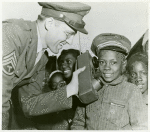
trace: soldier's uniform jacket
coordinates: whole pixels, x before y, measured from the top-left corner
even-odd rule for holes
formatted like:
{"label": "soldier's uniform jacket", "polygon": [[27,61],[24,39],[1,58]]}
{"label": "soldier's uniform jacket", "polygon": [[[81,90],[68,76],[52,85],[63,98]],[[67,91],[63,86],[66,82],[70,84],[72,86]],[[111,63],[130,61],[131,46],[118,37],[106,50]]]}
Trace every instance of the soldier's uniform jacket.
{"label": "soldier's uniform jacket", "polygon": [[145,117],[145,106],[143,102],[141,93],[137,87],[133,84],[126,82],[122,76],[120,77],[109,84],[102,82],[105,84],[104,85],[102,89],[98,91],[99,97],[99,99],[93,103],[88,105],[85,107],[78,107],[73,120],[73,125],[72,123],[71,129],[75,129],[79,130],[83,129],[94,130],[92,129],[99,130],[136,130],[147,129],[147,121]]}
{"label": "soldier's uniform jacket", "polygon": [[[45,68],[45,64],[47,63],[48,59],[46,55],[44,53],[43,55],[38,63],[34,66],[36,58],[37,50],[37,46],[38,40],[36,22],[26,21],[22,19],[18,20],[14,19],[10,19],[3,22],[3,37],[3,49],[2,47],[3,53],[3,74],[2,107],[2,129],[8,129],[9,115],[10,104],[11,92],[13,88],[23,86],[24,93],[25,93],[21,98],[21,102],[23,103],[22,107],[25,114],[26,115],[30,116],[59,111],[64,109],[71,108],[71,103],[72,99],[71,98],[67,99],[66,94],[66,88],[64,87],[63,89],[56,91],[53,93],[48,93],[40,95],[38,94],[40,94],[39,90],[41,90],[40,86],[36,84],[37,75],[38,75],[41,69]],[[37,80],[41,81],[42,84],[42,80]],[[36,110],[35,108],[36,105]]]}

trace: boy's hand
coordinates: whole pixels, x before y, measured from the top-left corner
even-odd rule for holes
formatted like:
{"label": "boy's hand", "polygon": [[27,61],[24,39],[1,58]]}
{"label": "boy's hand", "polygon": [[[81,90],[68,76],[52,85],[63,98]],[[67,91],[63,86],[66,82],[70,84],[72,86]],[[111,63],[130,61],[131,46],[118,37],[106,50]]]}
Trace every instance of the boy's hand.
{"label": "boy's hand", "polygon": [[67,88],[67,98],[73,95],[77,95],[79,90],[78,85],[78,74],[84,71],[86,67],[82,67],[84,68],[80,68],[73,73],[73,76],[71,82],[68,84],[66,90]]}

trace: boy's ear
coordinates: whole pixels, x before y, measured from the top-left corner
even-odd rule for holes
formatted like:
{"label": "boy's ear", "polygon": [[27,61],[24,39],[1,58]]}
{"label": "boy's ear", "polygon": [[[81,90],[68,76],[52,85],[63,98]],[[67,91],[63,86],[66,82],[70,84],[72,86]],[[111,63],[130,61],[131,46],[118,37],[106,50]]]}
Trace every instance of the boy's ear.
{"label": "boy's ear", "polygon": [[52,26],[56,25],[55,24],[55,20],[51,17],[50,18],[46,18],[45,23],[44,25],[46,30],[50,30]]}
{"label": "boy's ear", "polygon": [[124,73],[126,71],[127,61],[128,60],[124,60],[122,63],[122,73]]}

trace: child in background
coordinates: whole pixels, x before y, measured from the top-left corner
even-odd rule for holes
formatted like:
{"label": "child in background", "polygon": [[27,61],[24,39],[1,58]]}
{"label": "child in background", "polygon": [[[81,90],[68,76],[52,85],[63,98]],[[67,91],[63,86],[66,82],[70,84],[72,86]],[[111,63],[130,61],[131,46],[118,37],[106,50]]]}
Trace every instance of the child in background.
{"label": "child in background", "polygon": [[73,73],[75,70],[75,66],[77,58],[80,54],[79,50],[73,49],[67,49],[69,50],[64,50],[62,51],[60,56],[58,58],[58,63],[59,69],[63,72],[65,79],[65,80],[67,84],[70,83],[71,79],[72,79]]}
{"label": "child in background", "polygon": [[144,103],[148,106],[148,59],[147,55],[146,55],[142,53],[135,53],[137,54],[133,54],[128,60],[127,69],[129,76],[129,80],[130,82],[135,84],[136,85],[137,85],[141,92],[143,96]]}
{"label": "child in background", "polygon": [[[71,79],[72,79],[73,73],[75,70],[75,66],[77,58],[80,54],[79,50],[73,49],[69,49],[67,50],[63,50],[58,58],[58,66],[60,70],[57,70],[51,73],[49,79],[49,88],[50,86],[51,90],[55,90],[62,87],[63,86],[69,83],[70,83]],[[56,130],[66,130],[70,129],[70,126],[72,122],[72,119],[74,116],[75,111],[78,104],[79,103],[76,97],[74,95],[73,98],[73,104],[72,109],[69,109],[64,111],[60,111],[57,115],[57,117],[55,117],[56,123],[53,124],[53,128],[51,129]],[[60,128],[61,126],[61,129]]]}
{"label": "child in background", "polygon": [[[65,80],[67,84],[70,83],[71,79],[72,79],[73,73],[75,70],[76,62],[77,58],[80,54],[80,51],[76,49],[67,49],[69,50],[64,50],[62,51],[60,56],[58,58],[58,64],[59,68],[63,73]],[[69,128],[69,130],[72,123],[72,120],[74,116],[76,109],[78,105],[83,105],[76,96],[73,96],[73,104],[72,109],[70,109],[68,110],[70,117]]]}
{"label": "child in background", "polygon": [[55,90],[59,88],[64,87],[66,84],[65,80],[64,82],[64,77],[62,71],[56,70],[57,71],[53,71],[50,75],[49,78],[49,82],[48,83],[51,90]]}
{"label": "child in background", "polygon": [[[49,77],[48,84],[46,87],[46,91],[53,91],[58,89],[69,83],[71,83],[70,82],[72,78],[74,70],[75,72],[75,67],[77,56],[81,55],[80,54],[79,50],[73,49],[69,49],[67,50],[63,50],[58,58],[58,66],[60,70],[57,70],[51,73]],[[79,103],[76,96],[73,96],[73,104],[72,109],[64,110],[62,111],[49,114],[45,115],[42,119],[44,120],[41,120],[40,124],[37,124],[38,128],[41,130],[69,130],[73,119],[76,108]],[[48,89],[47,87],[48,85]],[[63,101],[63,98],[62,99]]]}
{"label": "child in background", "polygon": [[131,47],[131,42],[125,37],[121,35],[108,33],[104,34],[100,34],[94,39],[92,44],[91,49],[98,58],[99,64],[99,68],[101,75],[99,78],[103,84],[103,87],[98,91],[99,99],[96,101],[84,107],[78,107],[75,114],[71,128],[72,129],[76,129],[80,130],[82,129],[93,130],[91,129],[98,130],[136,130],[147,129],[147,123],[144,117],[144,108],[145,106],[142,100],[142,95],[139,89],[134,84],[127,82],[123,75],[127,63],[126,58],[127,54],[128,54]]}

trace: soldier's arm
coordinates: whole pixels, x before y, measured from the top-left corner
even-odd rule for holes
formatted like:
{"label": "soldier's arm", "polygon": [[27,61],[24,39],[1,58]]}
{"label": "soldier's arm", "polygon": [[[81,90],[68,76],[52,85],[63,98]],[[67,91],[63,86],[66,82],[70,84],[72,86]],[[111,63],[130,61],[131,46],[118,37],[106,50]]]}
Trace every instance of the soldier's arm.
{"label": "soldier's arm", "polygon": [[72,97],[68,98],[67,97],[66,86],[60,89],[53,91],[45,93],[42,92],[42,79],[43,81],[45,71],[43,70],[42,69],[36,77],[36,81],[27,85],[23,86],[20,88],[19,89],[19,98],[21,105],[23,111],[26,116],[33,116],[42,115],[50,113],[57,112],[62,110],[69,109],[72,107]]}
{"label": "soldier's arm", "polygon": [[5,23],[7,24],[3,24],[2,31],[2,54],[2,62],[3,66],[2,73],[2,79],[3,83],[2,88],[2,128],[3,130],[8,129],[9,120],[9,116],[10,102],[11,92],[13,88],[13,79],[15,75],[14,72],[17,64],[18,56],[19,53],[18,48],[16,44],[18,43],[19,45],[19,37],[17,36],[18,32],[18,30],[15,26]]}
{"label": "soldier's arm", "polygon": [[13,88],[13,83],[11,79],[11,77],[9,77],[3,73],[3,81],[2,85],[3,83],[2,88],[2,129],[4,130],[8,130],[9,120],[10,120],[9,117],[10,119],[9,113],[11,100],[10,100],[12,88]]}
{"label": "soldier's arm", "polygon": [[147,114],[148,112],[146,106],[143,101],[141,92],[140,91],[137,87],[135,87],[132,93],[132,95],[130,99],[129,100],[128,112],[129,112],[130,123],[132,127],[133,130],[147,130],[148,128],[148,118]]}
{"label": "soldier's arm", "polygon": [[73,77],[70,84],[54,91],[49,92],[45,93],[42,93],[42,81],[45,75],[45,71],[43,68],[36,77],[36,81],[27,85],[23,86],[20,88],[19,89],[19,98],[21,102],[21,106],[26,116],[34,116],[46,114],[60,111],[72,108],[72,95],[78,94],[78,74],[84,70],[86,68],[81,68],[74,72]]}

